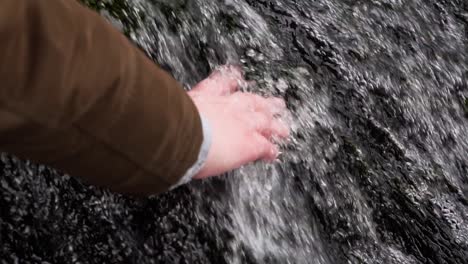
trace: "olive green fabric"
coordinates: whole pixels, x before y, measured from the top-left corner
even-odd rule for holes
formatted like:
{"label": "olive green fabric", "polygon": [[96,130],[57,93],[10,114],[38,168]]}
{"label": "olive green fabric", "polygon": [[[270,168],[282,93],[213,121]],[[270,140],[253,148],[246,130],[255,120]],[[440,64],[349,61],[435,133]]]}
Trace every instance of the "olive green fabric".
{"label": "olive green fabric", "polygon": [[160,69],[107,22],[97,14],[73,0],[2,0],[0,7],[0,150],[41,163],[51,165],[72,175],[81,177],[89,183],[107,187],[118,192],[137,194],[154,194],[162,192],[178,181],[191,165],[195,163],[203,138],[200,118],[195,106],[184,90],[171,76]]}

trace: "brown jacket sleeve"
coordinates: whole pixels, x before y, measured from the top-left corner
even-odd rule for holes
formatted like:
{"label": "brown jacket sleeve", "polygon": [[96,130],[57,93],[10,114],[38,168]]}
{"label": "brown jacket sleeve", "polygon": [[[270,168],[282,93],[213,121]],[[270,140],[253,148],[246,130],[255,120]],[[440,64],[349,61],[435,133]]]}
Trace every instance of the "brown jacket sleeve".
{"label": "brown jacket sleeve", "polygon": [[1,0],[0,5],[0,149],[34,161],[50,165],[73,175],[79,176],[92,184],[108,187],[119,192],[138,194],[151,194],[163,192],[176,182],[196,160],[202,140],[202,131],[200,118],[194,105],[186,93],[174,79],[157,67],[122,35],[97,14],[73,0]]}

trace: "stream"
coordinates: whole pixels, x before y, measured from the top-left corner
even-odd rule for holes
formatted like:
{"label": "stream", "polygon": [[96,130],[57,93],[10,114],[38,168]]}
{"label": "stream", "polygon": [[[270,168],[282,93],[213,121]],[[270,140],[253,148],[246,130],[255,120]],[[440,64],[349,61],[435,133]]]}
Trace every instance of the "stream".
{"label": "stream", "polygon": [[201,182],[193,182],[170,193],[147,199],[133,199],[87,185],[44,166],[20,160],[5,153],[0,155],[0,262],[6,263],[279,263],[341,264],[350,263],[383,264],[468,264],[468,2],[461,0],[340,0],[127,0],[122,13],[104,7],[99,11],[156,62],[168,71],[188,89],[223,64],[241,65],[247,79],[256,83],[243,89],[267,96],[280,96],[287,102],[292,130],[291,140],[283,143],[280,160],[270,165],[258,162],[222,176]]}

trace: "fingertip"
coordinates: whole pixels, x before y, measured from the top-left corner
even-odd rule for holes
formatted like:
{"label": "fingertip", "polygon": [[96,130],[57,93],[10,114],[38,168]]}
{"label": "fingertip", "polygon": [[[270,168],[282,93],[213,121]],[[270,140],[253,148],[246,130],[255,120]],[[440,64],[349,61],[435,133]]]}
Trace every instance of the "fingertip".
{"label": "fingertip", "polygon": [[231,94],[235,92],[239,89],[240,83],[240,81],[238,79],[230,78],[226,80],[227,83],[226,88],[228,88],[223,91],[225,95],[227,95]]}
{"label": "fingertip", "polygon": [[274,145],[276,144],[272,144],[271,143],[270,154],[267,160],[271,162],[273,162],[279,157],[280,153],[278,146]]}
{"label": "fingertip", "polygon": [[235,74],[241,78],[242,78],[243,74],[242,67],[240,64],[230,64],[223,66],[233,74]]}
{"label": "fingertip", "polygon": [[288,126],[285,123],[280,120],[277,119],[273,121],[271,125],[271,131],[270,133],[272,138],[283,139],[288,138],[290,135],[290,130]]}
{"label": "fingertip", "polygon": [[240,86],[244,85],[245,80],[243,78],[242,71],[240,66],[230,65],[224,65],[219,67],[210,75],[210,79],[216,82],[218,87],[222,87],[219,92],[223,95],[228,95],[233,93],[239,90]]}
{"label": "fingertip", "polygon": [[273,96],[271,96],[267,98],[271,101],[269,102],[271,102],[278,106],[284,105],[284,99],[281,97]]}
{"label": "fingertip", "polygon": [[275,158],[273,157],[276,157],[278,151],[276,146],[265,137],[262,135],[258,133],[254,133],[253,136],[254,140],[250,146],[253,151],[252,154],[255,156],[250,159],[251,160],[270,160]]}
{"label": "fingertip", "polygon": [[286,103],[284,99],[279,97],[273,97],[272,100],[273,105],[278,108],[281,109],[286,109]]}
{"label": "fingertip", "polygon": [[279,120],[278,120],[274,123],[276,123],[278,134],[278,136],[282,138],[286,138],[290,136],[290,130],[289,126],[286,125],[283,121]]}
{"label": "fingertip", "polygon": [[241,66],[232,64],[227,64],[229,65],[223,65],[217,68],[215,71],[221,75],[228,76],[232,78],[239,79],[243,79],[243,75],[242,68]]}
{"label": "fingertip", "polygon": [[265,107],[271,114],[276,116],[278,115],[282,115],[286,108],[286,105],[283,99],[282,98],[272,97],[266,97],[268,98],[263,98],[265,106]]}

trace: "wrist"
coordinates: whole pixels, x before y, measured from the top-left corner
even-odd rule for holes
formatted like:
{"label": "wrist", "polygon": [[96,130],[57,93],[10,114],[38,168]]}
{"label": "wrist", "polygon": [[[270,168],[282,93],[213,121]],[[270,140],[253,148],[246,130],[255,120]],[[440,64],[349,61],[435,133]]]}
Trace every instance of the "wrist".
{"label": "wrist", "polygon": [[192,165],[182,177],[171,189],[174,189],[189,182],[193,179],[200,179],[200,176],[203,175],[203,169],[205,166],[210,148],[212,143],[212,134],[211,127],[207,119],[200,115],[201,122],[202,128],[203,139],[196,162]]}

